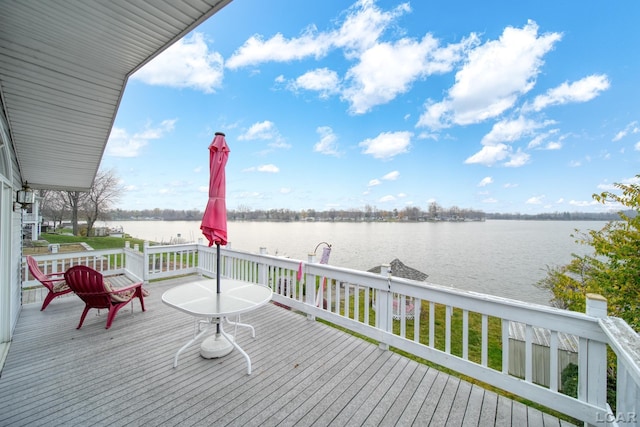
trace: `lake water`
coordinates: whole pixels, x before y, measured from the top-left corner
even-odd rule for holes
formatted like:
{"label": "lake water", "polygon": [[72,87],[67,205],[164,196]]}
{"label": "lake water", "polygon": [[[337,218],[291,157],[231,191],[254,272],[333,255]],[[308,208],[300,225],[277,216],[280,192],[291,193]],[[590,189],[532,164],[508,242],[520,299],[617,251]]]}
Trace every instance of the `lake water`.
{"label": "lake water", "polygon": [[[576,231],[600,230],[607,222],[597,221],[537,221],[489,220],[484,222],[400,223],[354,223],[302,222],[281,223],[269,222],[228,222],[229,241],[232,248],[256,253],[264,246],[268,253],[303,260],[323,241],[333,245],[329,264],[362,270],[389,263],[396,257],[407,265],[429,275],[428,282],[547,305],[551,295],[536,287],[535,283],[546,276],[546,267],[564,265],[571,261],[572,253],[583,254],[591,252],[591,247],[577,244],[571,236]],[[103,223],[97,226],[120,227],[133,237],[159,242],[196,241],[202,237],[199,221],[120,221]],[[319,248],[317,260],[322,252]]]}

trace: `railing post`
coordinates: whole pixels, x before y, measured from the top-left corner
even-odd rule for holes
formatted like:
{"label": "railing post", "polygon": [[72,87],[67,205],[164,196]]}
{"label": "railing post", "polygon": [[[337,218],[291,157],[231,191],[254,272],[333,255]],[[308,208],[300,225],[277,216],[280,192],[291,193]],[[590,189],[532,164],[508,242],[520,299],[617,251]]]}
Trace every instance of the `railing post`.
{"label": "railing post", "polygon": [[[149,275],[150,277],[149,268],[149,252],[148,254],[149,242],[144,240],[143,245],[143,282],[146,284],[150,283],[149,282]],[[133,246],[138,250],[137,248],[137,244]]]}
{"label": "railing post", "polygon": [[198,238],[196,244],[196,249],[197,261],[196,268],[198,277],[203,277],[203,271],[204,257],[201,252],[201,247],[203,244],[203,238]]}
{"label": "railing post", "polygon": [[[387,277],[388,283],[387,289],[379,290],[377,292],[376,305],[376,327],[386,332],[392,332],[393,323],[392,322],[392,306],[393,296],[390,287],[390,283],[392,273],[390,265],[384,263],[380,268],[380,275]],[[388,343],[380,342],[379,347],[384,350],[390,349]]]}
{"label": "railing post", "polygon": [[126,240],[125,240],[124,249],[122,253],[122,267],[125,271],[125,272],[131,268],[129,264],[129,256],[126,251],[130,249],[130,241]]}
{"label": "railing post", "polygon": [[[580,338],[579,343],[579,369],[578,392],[578,399],[594,405],[601,408],[607,408],[607,353],[606,344],[586,339],[587,338]],[[588,293],[586,296],[586,314],[598,318],[607,318],[607,301],[603,296],[596,294]],[[585,425],[594,425],[585,423]]]}
{"label": "railing post", "polygon": [[[260,262],[258,265],[258,283],[267,286],[269,286],[268,279],[268,268],[264,262]],[[259,250],[260,255],[264,255],[267,254],[267,248],[265,247],[260,247]]]}
{"label": "railing post", "polygon": [[[225,277],[230,278],[232,278],[233,266],[233,260],[230,256],[225,256],[222,260],[223,270],[221,271]],[[231,242],[227,242],[226,246],[225,244],[225,249],[231,250]]]}
{"label": "railing post", "polygon": [[[305,299],[307,304],[313,307],[318,306],[316,299],[316,289],[315,285],[316,281],[315,276],[307,277],[303,271],[302,275],[302,279],[304,281],[305,293]],[[315,257],[315,253],[309,253],[307,261],[310,264],[316,262]],[[311,314],[307,314],[307,320],[314,320],[317,318]],[[317,295],[320,300],[320,304],[322,304],[323,293]]]}

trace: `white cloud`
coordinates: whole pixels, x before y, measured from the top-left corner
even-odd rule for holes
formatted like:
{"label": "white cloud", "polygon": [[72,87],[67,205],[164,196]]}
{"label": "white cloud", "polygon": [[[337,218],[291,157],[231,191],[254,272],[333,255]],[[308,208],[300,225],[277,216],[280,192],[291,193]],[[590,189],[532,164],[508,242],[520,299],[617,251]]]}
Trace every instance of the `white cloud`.
{"label": "white cloud", "polygon": [[105,155],[116,157],[136,157],[140,155],[143,148],[149,144],[149,141],[163,138],[168,133],[173,131],[177,120],[174,119],[170,120],[165,120],[156,127],[148,126],[141,131],[130,135],[126,129],[114,127],[110,135],[105,151]]}
{"label": "white cloud", "polygon": [[314,28],[307,28],[300,38],[288,39],[279,33],[266,41],[259,35],[255,35],[250,38],[237,50],[233,54],[226,62],[226,67],[232,69],[255,65],[270,61],[285,62],[302,59],[308,56],[313,56],[317,58],[324,57],[329,50],[330,44],[326,35],[321,34],[317,34]]}
{"label": "white cloud", "polygon": [[267,120],[268,121],[258,122],[253,124],[245,133],[238,136],[238,140],[269,140],[273,139],[279,135],[274,123]]}
{"label": "white cloud", "polygon": [[[309,90],[319,92],[321,97],[325,98],[341,92],[341,98],[350,104],[349,111],[355,114],[363,114],[375,106],[388,102],[400,94],[409,90],[413,82],[433,74],[451,71],[454,64],[462,60],[464,52],[472,45],[477,44],[477,37],[472,35],[455,44],[440,46],[439,41],[429,34],[424,35],[421,40],[406,38],[381,42],[382,35],[401,17],[411,11],[409,3],[404,3],[389,11],[383,11],[371,0],[359,0],[349,9],[335,30],[320,31],[314,26],[309,26],[297,37],[288,38],[279,33],[269,38],[258,35],[251,36],[227,61],[225,66],[232,69],[257,65],[268,62],[287,62],[313,58],[319,61],[335,50],[340,50],[346,59],[355,63],[346,73],[343,82],[335,71],[323,68],[310,71],[300,76],[287,87],[293,90]],[[279,76],[276,82],[283,82],[283,77]]]}
{"label": "white cloud", "polygon": [[178,41],[133,74],[131,78],[152,85],[168,86],[178,88],[190,88],[200,90],[206,93],[213,93],[221,84],[224,77],[222,56],[216,52],[210,52],[202,33],[195,32],[191,37],[186,37]]}
{"label": "white cloud", "polygon": [[380,198],[379,201],[380,202],[382,203],[395,201],[397,199],[392,195],[387,195]]}
{"label": "white cloud", "polygon": [[341,154],[338,147],[337,140],[337,136],[333,132],[332,128],[327,126],[321,126],[316,129],[316,131],[320,136],[320,140],[313,146],[313,151],[323,154],[328,155],[339,157]]}
{"label": "white cloud", "polygon": [[400,174],[399,171],[393,171],[388,173],[381,178],[384,180],[397,180]]}
{"label": "white cloud", "polygon": [[478,183],[478,187],[484,187],[492,183],[493,183],[493,178],[489,176],[488,176],[484,178]]}
{"label": "white cloud", "polygon": [[281,170],[278,167],[272,164],[264,164],[266,165],[261,165],[256,167],[252,167],[244,169],[243,172],[258,172],[273,173],[277,173]]}
{"label": "white cloud", "polygon": [[382,182],[378,179],[373,179],[369,181],[368,185],[369,187],[376,186],[380,185],[381,183]]}
{"label": "white cloud", "polygon": [[562,143],[559,141],[551,141],[544,147],[548,150],[558,150],[562,148]]}
{"label": "white cloud", "polygon": [[262,140],[269,141],[269,147],[274,148],[290,148],[290,145],[286,143],[284,139],[280,134],[277,128],[273,122],[267,120],[255,123],[244,133],[238,136],[238,140]]}
{"label": "white cloud", "polygon": [[509,157],[510,157],[509,161],[504,164],[504,166],[509,167],[520,167],[528,163],[530,159],[530,155],[519,150],[514,153],[511,153]]}
{"label": "white cloud", "polygon": [[638,176],[632,176],[634,177],[622,179],[620,182],[623,184],[630,185],[640,185],[640,178],[636,177]]}
{"label": "white cloud", "polygon": [[531,90],[544,62],[543,58],[561,37],[558,33],[538,35],[538,25],[530,20],[523,28],[506,27],[498,40],[490,41],[472,50],[469,54],[464,66],[456,74],[455,83],[448,93],[448,97],[441,102],[428,102],[424,113],[419,120],[418,125],[436,129],[448,127],[454,124],[463,125],[477,123],[496,117],[513,106],[519,97]]}
{"label": "white cloud", "polygon": [[545,196],[543,195],[541,196],[535,196],[528,199],[525,203],[528,204],[542,204]]}
{"label": "white cloud", "polygon": [[531,134],[535,131],[554,122],[539,122],[520,116],[516,119],[512,120],[503,120],[494,124],[490,132],[484,136],[481,142],[484,145],[496,145],[497,143],[508,142],[513,142]]}
{"label": "white cloud", "polygon": [[484,136],[481,142],[483,147],[479,152],[466,159],[464,163],[471,164],[477,163],[489,166],[507,159],[505,166],[516,167],[525,164],[529,159],[529,155],[520,151],[514,153],[511,147],[504,143],[511,143],[520,139],[533,133],[538,129],[554,123],[550,121],[544,122],[538,122],[521,116],[513,120],[505,120],[495,123],[489,133]]}
{"label": "white cloud", "polygon": [[[526,147],[530,149],[538,148],[542,146],[546,140],[555,135],[559,132],[559,129],[553,129],[546,132],[537,134],[532,139]],[[559,137],[560,141],[566,137]]]}
{"label": "white cloud", "polygon": [[371,155],[375,158],[382,159],[391,159],[395,156],[409,151],[410,141],[413,134],[410,132],[400,131],[402,132],[386,132],[381,134],[374,138],[367,139],[359,143],[359,147],[363,147],[363,153]]}
{"label": "white cloud", "polygon": [[571,200],[569,203],[570,205],[578,207],[587,207],[596,205],[600,204],[600,203],[594,200],[587,201],[583,201]]}
{"label": "white cloud", "polygon": [[371,0],[359,0],[347,12],[346,16],[340,27],[332,31],[320,32],[313,26],[307,27],[299,37],[287,38],[279,33],[272,37],[265,40],[262,36],[256,35],[247,40],[226,62],[227,67],[233,69],[249,66],[253,66],[267,62],[286,62],[313,57],[317,59],[323,58],[332,50],[337,48],[345,50],[345,55],[349,58],[375,44],[378,39],[387,28],[394,20],[410,10],[408,3],[402,4],[389,12],[384,12],[375,6],[375,2]]}
{"label": "white cloud", "polygon": [[464,163],[469,164],[477,164],[492,165],[498,162],[503,160],[509,156],[510,150],[509,146],[505,144],[498,144],[494,145],[487,145],[483,146],[481,150],[475,154],[466,159]]}
{"label": "white cloud", "polygon": [[586,102],[596,97],[603,91],[608,89],[610,84],[606,75],[591,75],[570,84],[566,82],[555,88],[549,89],[545,95],[540,95],[536,97],[531,105],[524,105],[523,111],[533,110],[534,111],[539,111],[551,105],[560,105],[575,102]]}
{"label": "white cloud", "polygon": [[325,68],[321,68],[306,73],[298,77],[290,86],[291,89],[296,90],[301,89],[319,92],[319,97],[325,99],[334,94],[339,93],[340,87],[340,78],[336,72]]}
{"label": "white cloud", "polygon": [[276,166],[272,164],[265,164],[267,165],[262,165],[257,168],[257,171],[262,172],[273,173],[277,173],[279,172],[279,168]]}
{"label": "white cloud", "polygon": [[640,127],[638,127],[638,121],[634,121],[630,123],[624,129],[618,132],[612,140],[614,142],[619,140],[623,138],[629,134],[635,134],[640,132]]}
{"label": "white cloud", "polygon": [[474,36],[464,40],[459,44],[453,44],[443,48],[439,46],[439,42],[432,36],[428,34],[419,41],[408,39],[403,39],[393,42],[379,43],[366,50],[359,58],[359,62],[347,72],[346,76],[349,86],[343,91],[343,96],[350,104],[350,113],[361,114],[368,112],[374,106],[387,103],[400,94],[407,92],[415,80],[434,74],[439,74],[451,71],[454,64],[462,60],[462,52],[475,41]]}

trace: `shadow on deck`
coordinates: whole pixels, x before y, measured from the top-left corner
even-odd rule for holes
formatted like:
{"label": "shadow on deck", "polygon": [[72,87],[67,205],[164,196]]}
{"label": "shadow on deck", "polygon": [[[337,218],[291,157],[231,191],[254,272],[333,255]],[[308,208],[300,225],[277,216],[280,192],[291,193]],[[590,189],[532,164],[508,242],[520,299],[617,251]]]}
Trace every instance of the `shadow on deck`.
{"label": "shadow on deck", "polygon": [[105,329],[106,311],[90,311],[81,330],[75,329],[84,304],[75,296],[58,298],[42,313],[38,302],[24,305],[0,380],[0,426],[77,425],[105,426],[109,425],[252,426],[298,425],[445,426],[467,425],[480,426],[556,426],[568,424],[540,411],[438,371],[323,324],[270,304],[241,317],[256,328],[255,340],[245,329],[238,329],[238,341],[251,357],[253,372],[247,376],[245,359],[236,351],[220,359],[205,359],[199,356],[199,344],[182,353],[178,368],[172,366],[175,352],[193,336],[192,318],[161,303],[161,294],[171,287],[198,278],[191,276],[149,284],[150,295],[145,300],[147,311],[142,313],[138,301],[119,312],[110,330]]}

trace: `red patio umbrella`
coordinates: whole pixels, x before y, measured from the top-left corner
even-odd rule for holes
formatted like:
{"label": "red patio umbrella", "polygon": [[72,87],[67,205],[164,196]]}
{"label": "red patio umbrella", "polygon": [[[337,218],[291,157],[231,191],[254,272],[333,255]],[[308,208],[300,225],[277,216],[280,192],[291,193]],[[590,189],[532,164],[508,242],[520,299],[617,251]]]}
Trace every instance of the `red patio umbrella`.
{"label": "red patio umbrella", "polygon": [[207,204],[200,227],[203,233],[209,242],[209,247],[216,243],[217,255],[216,277],[217,279],[217,292],[220,293],[220,245],[227,245],[227,222],[226,203],[225,199],[226,193],[226,185],[225,168],[230,150],[225,140],[225,134],[220,132],[216,132],[213,140],[209,147],[210,172],[209,191],[209,196]]}

